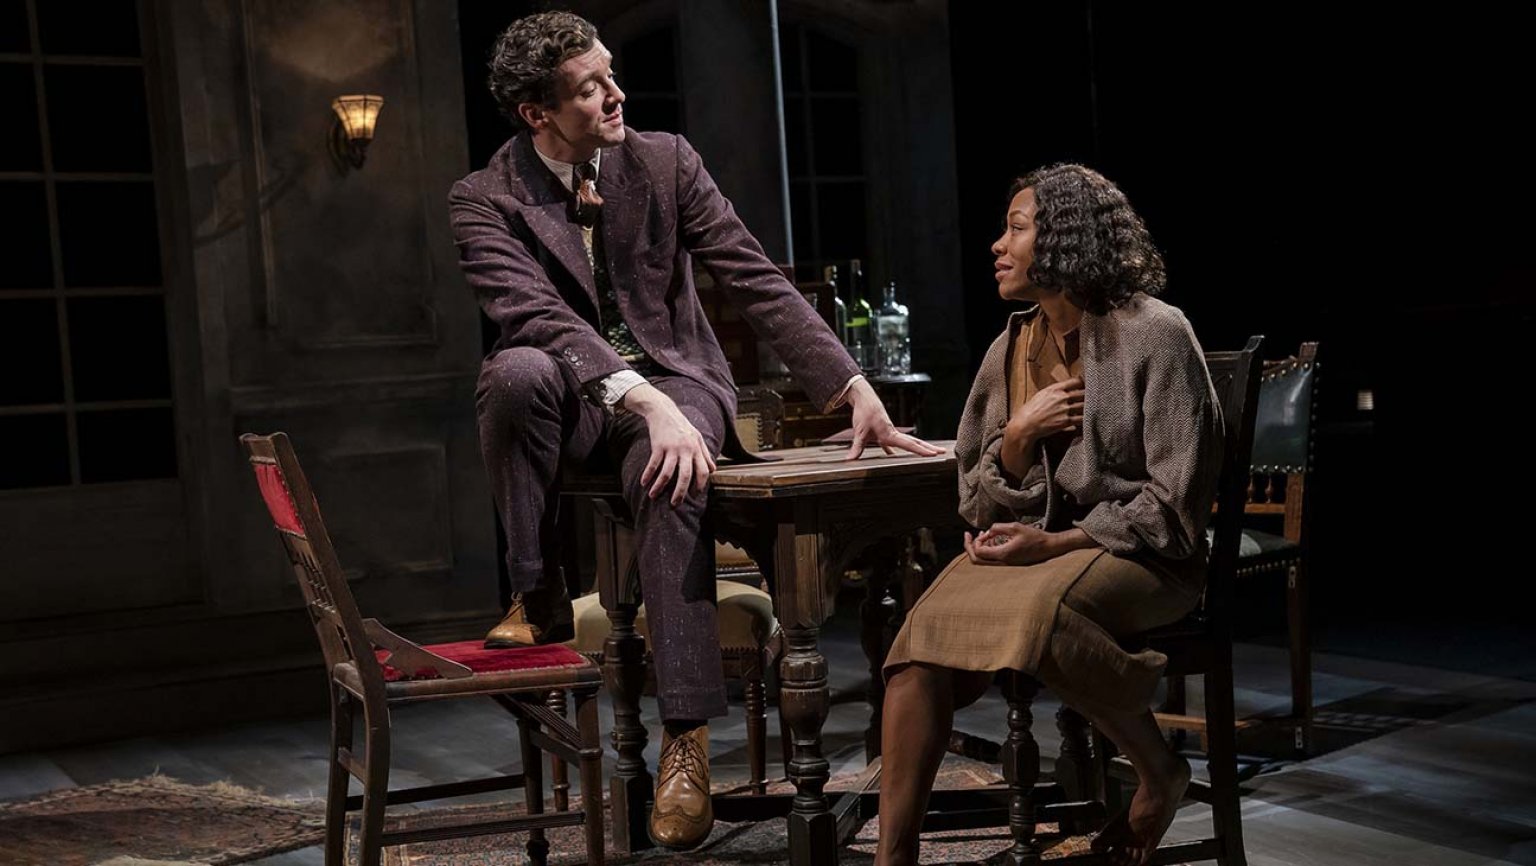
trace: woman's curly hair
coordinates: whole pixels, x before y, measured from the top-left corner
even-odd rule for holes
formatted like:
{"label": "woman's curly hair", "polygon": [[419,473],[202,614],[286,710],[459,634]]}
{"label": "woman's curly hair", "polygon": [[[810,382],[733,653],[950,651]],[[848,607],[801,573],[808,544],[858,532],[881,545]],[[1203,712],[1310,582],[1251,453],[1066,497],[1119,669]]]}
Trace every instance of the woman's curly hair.
{"label": "woman's curly hair", "polygon": [[591,50],[597,39],[596,29],[590,22],[570,12],[551,11],[528,16],[515,21],[501,34],[493,48],[489,66],[488,86],[502,113],[518,131],[527,126],[517,112],[521,103],[533,103],[552,108],[556,103],[555,85],[558,67],[568,59]]}
{"label": "woman's curly hair", "polygon": [[1165,286],[1164,263],[1141,218],[1136,214],[1123,192],[1101,174],[1078,164],[1057,164],[1031,172],[1013,182],[1009,199],[1024,189],[1033,188],[1037,206],[1033,261],[1026,275],[1037,286],[1064,291],[1073,303],[1098,315],[1124,303],[1137,291],[1156,296]]}

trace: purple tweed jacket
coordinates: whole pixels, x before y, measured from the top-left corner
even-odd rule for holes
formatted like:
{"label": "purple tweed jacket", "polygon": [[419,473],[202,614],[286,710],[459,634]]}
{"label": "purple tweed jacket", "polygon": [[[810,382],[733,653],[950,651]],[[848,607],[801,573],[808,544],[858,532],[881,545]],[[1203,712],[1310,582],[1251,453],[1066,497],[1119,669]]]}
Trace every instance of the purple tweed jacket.
{"label": "purple tweed jacket", "polygon": [[[761,249],[703,167],[698,153],[680,136],[626,130],[625,142],[603,152],[598,184],[603,200],[602,237],[621,312],[641,346],[658,364],[707,386],[731,416],[736,410],[735,389],[723,353],[705,317],[693,284],[691,256],[699,259],[761,339],[769,342],[817,406],[827,405],[858,369],[837,338]],[[629,367],[600,335],[598,293],[577,225],[569,215],[570,194],[539,159],[526,131],[509,140],[483,168],[454,183],[449,196],[451,221],[465,274],[483,309],[501,330],[496,349],[534,346],[567,363],[584,384]]]}

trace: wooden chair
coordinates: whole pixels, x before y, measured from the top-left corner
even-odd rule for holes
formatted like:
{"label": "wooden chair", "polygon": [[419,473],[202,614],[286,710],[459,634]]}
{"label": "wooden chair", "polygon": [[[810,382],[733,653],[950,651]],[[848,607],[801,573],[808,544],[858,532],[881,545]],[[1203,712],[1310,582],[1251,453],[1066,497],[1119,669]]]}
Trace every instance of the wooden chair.
{"label": "wooden chair", "polygon": [[[326,811],[325,864],[345,864],[346,812],[361,808],[360,866],[378,866],[383,845],[475,835],[528,831],[527,855],[535,865],[547,862],[546,828],[584,824],[588,863],[604,863],[601,746],[598,739],[596,692],[602,679],[598,667],[566,646],[484,651],[481,640],[420,646],[390,631],[374,619],[363,619],[356,607],[320,515],[318,504],[285,434],[242,436],[260,491],[297,577],[329,671],[332,724]],[[470,697],[489,697],[515,717],[520,736],[523,773],[389,791],[391,736],[390,705]],[[385,806],[517,788],[525,789],[527,815],[425,828],[384,829]],[[580,765],[584,808],[572,812],[558,795],[554,813],[544,813],[543,753]],[[547,705],[552,690],[574,694],[577,723],[574,727]],[[354,749],[354,722],[361,709],[363,741],[361,751]],[[362,782],[363,795],[348,798],[350,776]]]}
{"label": "wooden chair", "polygon": [[[1223,866],[1245,866],[1238,799],[1229,602],[1237,565],[1260,373],[1258,351],[1263,338],[1255,336],[1238,352],[1208,352],[1205,357],[1223,409],[1225,435],[1206,591],[1201,606],[1182,621],[1124,642],[1128,649],[1152,648],[1167,655],[1170,675],[1205,674],[1210,781],[1192,780],[1186,797],[1211,805],[1214,833],[1207,839],[1162,845],[1150,862],[1157,864],[1216,859]],[[1008,736],[1001,746],[956,731],[951,751],[1001,762],[1005,779],[1006,822],[1015,840],[1003,859],[1010,864],[1038,864],[1042,848],[1036,836],[1037,822],[1060,822],[1064,832],[1087,830],[1121,807],[1118,780],[1135,781],[1134,769],[1122,758],[1111,757],[1112,743],[1091,730],[1083,716],[1064,706],[1057,717],[1063,745],[1054,780],[1040,785],[1040,752],[1031,732],[1032,702],[1041,685],[1029,675],[1015,671],[1001,674],[1008,707]],[[935,791],[924,828],[992,826],[1003,822],[1004,810],[986,804],[985,791]],[[1104,862],[1099,854],[1069,855],[1058,862]]]}
{"label": "wooden chair", "polygon": [[[1319,371],[1316,342],[1303,342],[1294,356],[1264,364],[1261,376],[1248,493],[1243,510],[1248,519],[1243,529],[1236,574],[1239,580],[1281,574],[1285,579],[1291,679],[1290,715],[1238,721],[1239,730],[1258,724],[1276,724],[1292,727],[1294,750],[1303,755],[1311,750],[1314,708],[1312,696],[1311,633],[1308,610],[1311,541],[1310,534],[1313,461],[1315,396]],[[1204,720],[1185,715],[1185,678],[1170,677],[1168,699],[1157,719],[1165,729],[1195,732],[1205,741]],[[1279,535],[1258,527],[1272,528],[1279,519]]]}

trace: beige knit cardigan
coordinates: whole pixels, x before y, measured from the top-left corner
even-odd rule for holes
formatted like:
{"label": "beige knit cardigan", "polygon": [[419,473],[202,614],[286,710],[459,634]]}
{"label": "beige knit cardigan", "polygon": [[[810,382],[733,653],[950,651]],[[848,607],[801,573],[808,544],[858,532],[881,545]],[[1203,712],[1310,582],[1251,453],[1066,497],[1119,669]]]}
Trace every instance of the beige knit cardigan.
{"label": "beige knit cardigan", "polygon": [[1086,515],[1074,522],[1102,547],[1120,556],[1148,552],[1174,561],[1206,556],[1205,528],[1215,496],[1223,436],[1219,405],[1200,347],[1186,318],[1178,309],[1149,296],[1140,293],[1102,316],[1085,312],[1079,329],[1085,400],[1083,430],[1053,468],[1041,447],[1029,472],[1017,485],[1006,480],[999,456],[1009,409],[1008,373],[1018,330],[1040,312],[1037,306],[1011,316],[1006,331],[993,342],[978,373],[959,424],[955,449],[959,470],[960,516],[980,529],[997,522],[1022,521],[1053,529],[1062,528],[1061,501],[1088,507]]}

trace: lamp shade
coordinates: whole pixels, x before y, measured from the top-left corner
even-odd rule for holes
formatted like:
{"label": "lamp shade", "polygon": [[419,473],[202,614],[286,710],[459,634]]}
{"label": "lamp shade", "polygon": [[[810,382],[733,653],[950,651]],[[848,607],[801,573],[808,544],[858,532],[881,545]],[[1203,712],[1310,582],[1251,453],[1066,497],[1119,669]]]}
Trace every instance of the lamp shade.
{"label": "lamp shade", "polygon": [[373,138],[376,121],[384,100],[382,96],[370,94],[339,95],[332,101],[332,107],[339,119],[349,141],[368,141]]}

